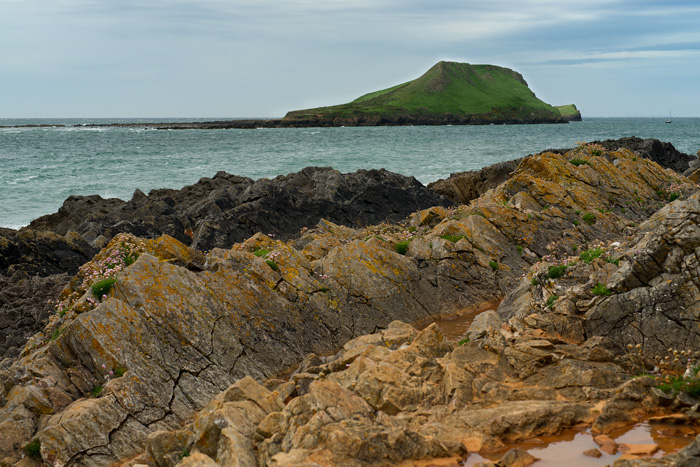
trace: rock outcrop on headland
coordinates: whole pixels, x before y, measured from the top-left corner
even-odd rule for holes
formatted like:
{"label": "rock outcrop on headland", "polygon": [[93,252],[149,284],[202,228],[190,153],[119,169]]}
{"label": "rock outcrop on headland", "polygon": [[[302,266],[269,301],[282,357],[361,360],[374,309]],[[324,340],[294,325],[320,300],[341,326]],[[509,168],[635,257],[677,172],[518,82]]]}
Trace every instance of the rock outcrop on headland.
{"label": "rock outcrop on headland", "polygon": [[[161,465],[225,462],[235,459],[246,465],[291,465],[309,461],[338,466],[354,458],[381,465],[434,456],[462,455],[469,450],[551,432],[580,423],[597,423],[603,431],[615,421],[600,423],[594,405],[616,401],[640,412],[655,409],[645,381],[619,386],[625,356],[606,335],[587,336],[588,328],[552,319],[542,287],[532,293],[522,277],[551,257],[568,255],[596,241],[611,241],[636,231],[636,224],[667,204],[673,192],[682,198],[696,188],[686,179],[626,150],[607,152],[586,145],[566,154],[540,154],[524,159],[508,180],[469,205],[456,208],[436,207],[414,213],[407,223],[354,229],[324,221],[289,243],[259,233],[242,243],[204,253],[167,236],[148,240],[120,234],[75,276],[63,293],[48,326],[25,346],[20,357],[0,371],[0,435],[9,441],[0,447],[3,456],[17,456],[21,447],[36,438],[43,461],[56,465],[106,465],[133,460]],[[468,346],[444,341],[435,326],[417,335],[405,325],[389,324],[396,319],[414,323],[468,306],[499,299],[515,287],[517,292],[501,306],[531,312],[505,324],[498,315],[475,330]],[[289,383],[269,383],[265,390],[245,376],[263,381],[301,361],[306,353],[330,354],[359,336],[334,358],[309,362]],[[602,277],[595,265],[581,270],[581,277]],[[115,277],[112,287],[92,287],[101,277]],[[387,327],[380,335],[358,337]],[[182,425],[194,415],[193,425]]]}

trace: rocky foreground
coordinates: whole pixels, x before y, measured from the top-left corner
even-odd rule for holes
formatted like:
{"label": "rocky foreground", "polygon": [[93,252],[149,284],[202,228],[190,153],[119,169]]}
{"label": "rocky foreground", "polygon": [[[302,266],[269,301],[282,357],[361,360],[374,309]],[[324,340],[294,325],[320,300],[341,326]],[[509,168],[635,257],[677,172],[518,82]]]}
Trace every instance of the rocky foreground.
{"label": "rocky foreground", "polygon": [[[3,359],[0,371],[0,460],[5,465],[266,465],[277,466],[416,465],[425,460],[440,458],[456,464],[471,453],[586,425],[600,434],[650,416],[692,425],[700,419],[700,385],[694,370],[700,350],[699,266],[700,198],[694,181],[625,149],[609,150],[597,145],[581,145],[565,154],[545,153],[524,158],[506,180],[466,205],[433,207],[415,212],[404,222],[351,228],[325,220],[289,241],[259,233],[228,247],[203,251],[166,234],[153,239],[119,233],[90,261],[82,265],[54,302],[48,325],[25,344],[18,357]],[[481,313],[461,342],[447,340],[435,324],[419,332],[411,326],[461,309],[504,299],[496,312]],[[695,441],[683,451],[648,465],[698,465],[700,442]],[[519,464],[504,460],[499,465],[525,465],[527,455],[514,453]],[[621,459],[615,465],[645,465],[645,461]],[[61,238],[85,239],[67,232]],[[293,370],[290,379],[278,376]]]}

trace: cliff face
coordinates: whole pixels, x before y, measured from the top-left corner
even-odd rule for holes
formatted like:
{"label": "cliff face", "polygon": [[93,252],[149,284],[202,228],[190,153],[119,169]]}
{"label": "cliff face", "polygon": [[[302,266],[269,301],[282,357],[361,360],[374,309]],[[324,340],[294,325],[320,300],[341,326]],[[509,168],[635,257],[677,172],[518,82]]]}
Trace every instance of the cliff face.
{"label": "cliff face", "polygon": [[[549,286],[533,286],[530,274],[541,274],[543,261],[572,254],[597,241],[611,241],[637,231],[634,225],[667,204],[671,193],[684,197],[696,188],[688,180],[626,150],[611,151],[584,144],[568,154],[545,153],[525,158],[507,181],[469,205],[456,208],[436,207],[414,213],[407,223],[355,229],[323,221],[295,241],[284,242],[259,233],[229,249],[195,250],[168,236],[150,240],[119,234],[90,262],[84,265],[62,293],[46,330],[32,338],[15,361],[6,360],[0,378],[0,454],[15,457],[22,446],[37,438],[43,460],[54,465],[107,465],[128,461],[149,447],[139,460],[154,465],[206,465],[248,458],[248,465],[292,465],[313,460],[324,465],[351,465],[362,460],[378,465],[434,456],[461,455],[480,446],[496,446],[506,440],[537,435],[596,420],[595,404],[610,400],[611,390],[621,382],[622,355],[602,321],[569,313],[558,301],[553,316],[548,305]],[[493,321],[474,327],[473,346],[446,342],[435,326],[419,334],[394,319],[415,323],[466,307],[497,300],[515,288],[518,294],[509,297]],[[623,280],[610,282],[616,294],[659,283],[665,276],[661,269],[651,270],[628,255],[619,270],[646,270],[649,275],[639,284]],[[336,358],[309,360],[292,382],[272,381],[266,389],[245,376],[262,381],[300,362],[306,353],[329,354],[346,345]],[[695,237],[692,219],[684,230],[671,227],[667,244],[684,239],[679,251],[690,254]],[[693,219],[696,198],[669,206],[651,222],[674,216]],[[656,249],[641,247],[671,271],[684,261],[672,248]],[[580,275],[603,281],[619,267],[608,262],[604,268],[582,267]],[[573,305],[593,309],[585,292],[576,289],[581,296]],[[685,312],[667,301],[666,317]],[[691,307],[695,296],[689,288],[682,305]],[[504,404],[496,409],[473,410],[480,405]],[[695,327],[685,341],[696,346]],[[543,400],[542,387],[552,389],[551,398]],[[517,406],[506,400],[515,390]],[[502,417],[502,423],[492,425],[493,416]],[[667,251],[668,262],[655,251]],[[381,334],[359,337],[386,328]]]}
{"label": "cliff face", "polygon": [[343,126],[481,124],[562,123],[568,121],[557,109],[539,100],[529,88],[521,75],[512,70],[491,65],[474,65],[450,62],[439,62],[418,79],[388,89],[367,94],[348,104],[289,112],[280,123],[285,126]]}

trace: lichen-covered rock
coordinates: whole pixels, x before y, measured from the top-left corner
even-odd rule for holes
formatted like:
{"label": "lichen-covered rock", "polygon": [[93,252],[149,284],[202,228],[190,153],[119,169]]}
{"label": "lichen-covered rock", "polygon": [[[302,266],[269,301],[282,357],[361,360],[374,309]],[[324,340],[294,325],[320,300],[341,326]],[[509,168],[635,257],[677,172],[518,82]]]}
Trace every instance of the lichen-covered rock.
{"label": "lichen-covered rock", "polygon": [[[462,345],[445,339],[435,323],[417,334],[406,324],[394,322],[384,331],[352,340],[338,354],[322,358],[312,357],[317,367],[305,367],[311,382],[303,393],[295,393],[283,404],[279,398],[262,413],[258,403],[236,424],[238,434],[248,433],[247,440],[239,439],[235,445],[218,442],[224,429],[204,427],[229,426],[222,395],[195,416],[187,452],[201,453],[218,462],[236,453],[239,459],[257,459],[246,465],[267,466],[287,466],[311,464],[328,466],[361,465],[385,466],[396,465],[405,460],[465,457],[469,451],[502,448],[504,444],[559,432],[563,429],[596,420],[599,406],[608,400],[620,402],[624,397],[612,397],[614,387],[622,381],[623,368],[615,364],[591,360],[591,354],[585,347],[548,341],[532,334],[503,343],[504,349],[528,349],[539,354],[541,363],[524,377],[517,375],[529,362],[503,358],[501,352],[489,345],[493,338],[481,337]],[[225,392],[236,391],[236,385],[255,386],[242,379]],[[159,465],[164,459],[152,456],[150,463]],[[528,457],[511,455],[513,463]],[[249,421],[259,423],[253,431]],[[202,436],[213,431],[215,436]]]}
{"label": "lichen-covered rock", "polygon": [[[132,462],[144,449],[151,434],[184,430],[190,434],[152,435],[150,452],[165,465],[179,460],[178,443],[187,438],[182,462],[288,465],[305,461],[348,466],[352,459],[389,464],[408,459],[463,455],[464,449],[501,446],[503,442],[551,433],[578,423],[593,423],[595,404],[610,399],[615,388],[624,381],[624,357],[607,332],[590,333],[585,315],[607,301],[591,293],[592,281],[610,284],[625,267],[599,259],[573,266],[558,279],[550,281],[547,264],[556,253],[570,255],[575,246],[615,237],[660,204],[659,187],[674,186],[684,198],[694,185],[648,161],[638,161],[627,151],[599,154],[589,147],[566,155],[539,155],[526,158],[508,181],[468,206],[418,213],[407,225],[387,224],[354,230],[324,221],[289,244],[260,233],[230,249],[216,248],[205,254],[166,235],[149,241],[120,233],[89,263],[83,265],[62,293],[46,328],[27,343],[18,359],[0,368],[0,421],[6,429],[18,429],[22,436],[1,454],[17,455],[17,446],[34,438],[40,440],[42,456],[47,462],[98,465]],[[473,341],[461,346],[446,341],[434,326],[418,333],[392,320],[425,321],[464,307],[498,299],[515,284],[519,298],[508,298],[494,323],[475,333]],[[310,353],[327,356],[355,337],[386,328],[383,332],[354,341],[332,358],[311,357],[289,383],[265,389],[246,376],[262,381],[292,367]],[[344,400],[355,418],[345,423],[329,404],[332,393]],[[695,234],[693,229],[674,228],[681,245],[691,245]],[[634,200],[636,207],[624,212],[618,203],[610,207],[610,192],[617,201]],[[590,226],[576,209],[599,213]],[[295,407],[311,407],[316,413],[292,412]],[[656,286],[662,279],[648,278],[647,286]],[[589,160],[588,164],[573,165],[574,158]],[[198,416],[193,426],[184,422]]]}

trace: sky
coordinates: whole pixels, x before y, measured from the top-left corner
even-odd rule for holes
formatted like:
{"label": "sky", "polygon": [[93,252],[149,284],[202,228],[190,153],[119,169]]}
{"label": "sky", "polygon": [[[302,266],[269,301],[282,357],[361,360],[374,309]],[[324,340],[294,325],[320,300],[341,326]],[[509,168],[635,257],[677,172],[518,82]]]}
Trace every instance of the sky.
{"label": "sky", "polygon": [[353,0],[0,0],[0,118],[134,118],[138,117],[247,118],[282,117],[287,111],[349,102],[362,95],[417,78],[440,60],[503,66],[520,72],[538,97],[551,105],[575,104],[585,117],[613,117],[700,116],[700,3],[695,0]]}

